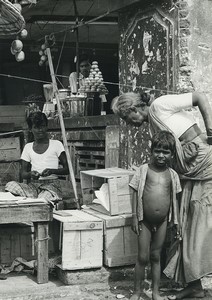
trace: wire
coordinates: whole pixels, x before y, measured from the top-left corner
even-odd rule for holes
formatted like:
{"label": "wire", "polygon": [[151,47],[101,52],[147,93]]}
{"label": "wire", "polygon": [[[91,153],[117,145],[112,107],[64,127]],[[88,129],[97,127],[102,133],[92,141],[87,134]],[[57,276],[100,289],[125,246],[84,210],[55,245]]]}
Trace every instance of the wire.
{"label": "wire", "polygon": [[11,78],[13,78],[17,79],[30,81],[44,83],[53,83],[49,81],[40,80],[29,78],[22,77],[13,75],[0,73],[0,76]]}
{"label": "wire", "polygon": [[62,54],[64,47],[65,42],[67,35],[67,31],[66,31],[64,36],[62,45],[58,60],[58,62],[56,68],[55,73],[57,73],[58,69]]}
{"label": "wire", "polygon": [[[151,87],[141,86],[134,86],[137,88],[141,88],[147,90],[156,91],[169,93],[178,94],[178,92],[171,90],[167,90],[159,89]],[[104,84],[113,85],[119,86],[132,88],[132,85],[118,83],[112,82],[103,81]],[[69,78],[69,76],[64,75],[60,75],[56,74],[57,77]]]}

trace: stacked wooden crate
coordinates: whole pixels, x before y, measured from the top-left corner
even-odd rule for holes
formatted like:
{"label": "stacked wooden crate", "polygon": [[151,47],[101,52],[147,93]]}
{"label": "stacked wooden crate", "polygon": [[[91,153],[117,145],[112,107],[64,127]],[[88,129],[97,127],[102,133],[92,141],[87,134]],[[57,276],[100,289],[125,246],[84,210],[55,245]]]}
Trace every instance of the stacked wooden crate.
{"label": "stacked wooden crate", "polygon": [[56,211],[53,216],[55,220],[59,222],[60,228],[60,243],[59,247],[62,253],[62,261],[59,267],[63,270],[73,270],[84,269],[101,268],[102,264],[103,236],[103,222],[98,218],[80,210],[67,210],[63,211]]}
{"label": "stacked wooden crate", "polygon": [[20,257],[21,257],[27,260],[35,259],[34,238],[34,227],[32,226],[27,225],[23,224],[7,224],[5,225],[0,225],[0,263],[3,264],[10,265],[15,258]]}
{"label": "stacked wooden crate", "polygon": [[[119,168],[108,168],[100,170],[81,171],[81,183],[83,202],[87,207],[84,211],[102,220],[103,224],[103,261],[105,266],[111,267],[129,265],[135,263],[137,255],[137,238],[135,233],[131,230],[132,216],[132,191],[129,186],[129,183],[135,171],[131,171]],[[92,202],[95,198],[95,191],[99,189],[103,183],[107,183],[109,190],[109,210],[107,210],[100,204],[93,204]]]}
{"label": "stacked wooden crate", "polygon": [[0,181],[1,191],[8,181],[16,180],[14,181],[20,181],[20,167],[21,145],[21,141],[20,136],[5,136],[1,137],[0,135]]}
{"label": "stacked wooden crate", "polygon": [[[60,248],[62,256],[62,263],[58,266],[63,270],[73,270],[99,268],[103,265],[111,267],[130,265],[135,263],[137,255],[137,238],[135,233],[131,230],[132,214],[132,192],[129,187],[129,182],[135,172],[117,168],[107,168],[100,170],[97,169],[88,171],[81,171],[81,184],[83,200],[87,207],[82,210],[73,210],[55,211],[54,216],[54,220],[58,222],[60,227]],[[99,204],[92,204],[94,197],[94,191],[99,189],[104,182],[109,184],[110,207],[108,212]]]}

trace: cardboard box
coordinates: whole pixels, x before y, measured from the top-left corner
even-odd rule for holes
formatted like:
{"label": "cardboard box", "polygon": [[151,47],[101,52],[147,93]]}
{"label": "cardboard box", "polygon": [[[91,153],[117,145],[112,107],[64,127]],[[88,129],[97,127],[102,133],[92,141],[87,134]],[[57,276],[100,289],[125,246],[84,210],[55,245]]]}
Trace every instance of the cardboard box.
{"label": "cardboard box", "polygon": [[103,234],[103,223],[101,219],[91,215],[79,210],[65,210],[55,212],[53,216],[55,221],[56,220],[60,222],[61,230],[60,229],[61,235],[62,261],[60,268],[64,270],[74,270],[83,269],[98,268],[102,267]]}
{"label": "cardboard box", "polygon": [[131,179],[135,172],[119,168],[107,168],[105,169],[98,169],[85,171],[81,171],[80,173],[83,204],[90,205],[96,197],[94,192],[100,189],[100,188],[104,183],[108,183],[109,193],[109,210],[105,209],[101,204],[92,204],[92,209],[96,210],[105,214],[112,215],[110,216],[117,215],[127,213],[132,213],[132,191],[129,185]]}
{"label": "cardboard box", "polygon": [[132,214],[127,214],[115,216],[109,216],[93,210],[91,209],[84,209],[85,212],[99,218],[103,221],[103,262],[105,266],[112,267],[122,266],[135,264],[136,262],[138,250],[137,241],[137,235],[131,230]]}

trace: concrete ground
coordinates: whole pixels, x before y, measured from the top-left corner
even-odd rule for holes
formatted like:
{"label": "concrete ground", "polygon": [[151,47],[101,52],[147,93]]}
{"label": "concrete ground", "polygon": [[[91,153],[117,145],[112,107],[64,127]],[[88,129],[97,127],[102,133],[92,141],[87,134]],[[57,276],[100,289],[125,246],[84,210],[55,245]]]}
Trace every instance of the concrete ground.
{"label": "concrete ground", "polygon": [[[0,280],[0,300],[41,300],[45,299],[84,300],[100,300],[129,299],[133,288],[133,268],[118,268],[120,269],[106,270],[105,269],[89,271],[71,272],[67,275],[61,274],[61,271],[53,272],[50,275],[49,282],[45,284],[37,284],[35,275],[28,273],[10,273],[5,280]],[[203,278],[202,284],[206,290],[206,295],[203,300],[212,300],[212,277]],[[144,286],[144,292],[140,300],[150,300],[151,298],[150,281],[146,280]],[[169,286],[168,282],[162,279],[162,294],[167,295]]]}

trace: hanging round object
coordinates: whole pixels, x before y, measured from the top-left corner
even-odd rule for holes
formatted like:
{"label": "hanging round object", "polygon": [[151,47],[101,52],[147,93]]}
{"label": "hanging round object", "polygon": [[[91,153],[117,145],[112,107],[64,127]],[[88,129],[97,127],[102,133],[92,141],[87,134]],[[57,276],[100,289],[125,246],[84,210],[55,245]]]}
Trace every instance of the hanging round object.
{"label": "hanging round object", "polygon": [[44,44],[42,44],[41,47],[42,50],[45,50],[46,49],[46,45]]}
{"label": "hanging round object", "polygon": [[23,44],[21,40],[16,39],[16,40],[13,41],[11,45],[12,48],[15,53],[20,52],[23,48]]}
{"label": "hanging round object", "polygon": [[20,33],[20,37],[22,38],[26,38],[28,34],[28,31],[25,29],[23,29]]}
{"label": "hanging round object", "polygon": [[39,53],[40,56],[44,55],[44,51],[40,50]]}
{"label": "hanging round object", "polygon": [[13,47],[12,49],[12,45],[10,49],[12,55],[15,55],[16,53],[15,51],[14,53]]}
{"label": "hanging round object", "polygon": [[17,62],[20,62],[24,60],[25,58],[25,53],[22,51],[21,51],[17,53],[16,52],[15,57]]}
{"label": "hanging round object", "polygon": [[48,58],[44,55],[41,56],[41,61],[44,61],[44,63],[47,59]]}
{"label": "hanging round object", "polygon": [[43,66],[44,62],[40,60],[38,64],[40,65],[38,66]]}

